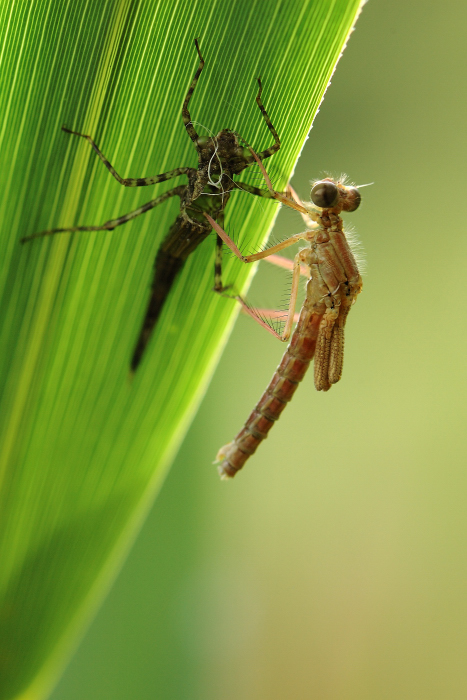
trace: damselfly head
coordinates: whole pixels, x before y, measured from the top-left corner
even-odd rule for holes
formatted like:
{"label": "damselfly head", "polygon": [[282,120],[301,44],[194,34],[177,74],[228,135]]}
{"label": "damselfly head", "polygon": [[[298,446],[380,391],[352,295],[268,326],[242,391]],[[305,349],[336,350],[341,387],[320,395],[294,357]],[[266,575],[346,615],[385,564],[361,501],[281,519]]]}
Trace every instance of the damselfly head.
{"label": "damselfly head", "polygon": [[355,211],[358,207],[361,201],[361,196],[357,188],[353,186],[347,186],[340,182],[336,182],[330,178],[325,178],[314,183],[311,192],[311,200],[317,207],[324,208],[331,208],[339,206],[345,211],[350,212]]}

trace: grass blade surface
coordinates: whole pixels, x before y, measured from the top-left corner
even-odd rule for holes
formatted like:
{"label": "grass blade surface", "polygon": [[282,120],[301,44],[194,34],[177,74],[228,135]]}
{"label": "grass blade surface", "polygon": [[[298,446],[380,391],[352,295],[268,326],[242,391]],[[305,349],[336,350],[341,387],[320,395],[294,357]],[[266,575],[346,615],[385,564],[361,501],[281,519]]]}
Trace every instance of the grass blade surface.
{"label": "grass blade surface", "polygon": [[[194,119],[215,133],[223,128],[234,128],[258,150],[270,145],[271,137],[255,103],[257,75],[263,79],[263,100],[284,145],[268,164],[278,188],[286,184],[358,11],[359,1],[273,0],[269,2],[163,1],[8,0],[0,9],[0,151],[2,158],[0,197],[0,334],[2,351],[0,357],[0,699],[19,697],[34,699],[45,696],[74,640],[114,576],[198,404],[237,311],[233,304],[212,294],[215,238],[207,240],[190,258],[169,299],[141,367],[132,382],[127,369],[145,308],[154,255],[178,210],[178,200],[171,201],[114,232],[60,235],[19,246],[20,237],[51,227],[99,223],[133,209],[168,188],[167,184],[126,191],[110,176],[87,143],[62,132],[61,124],[92,135],[122,176],[145,177],[184,165],[195,166],[198,159],[181,121],[181,105],[198,63],[193,38],[199,37],[206,64],[190,107]],[[237,191],[230,200],[226,227],[251,249],[263,241],[278,208],[271,202],[256,206],[248,195]],[[225,280],[242,289],[252,271],[234,259],[226,265]]]}

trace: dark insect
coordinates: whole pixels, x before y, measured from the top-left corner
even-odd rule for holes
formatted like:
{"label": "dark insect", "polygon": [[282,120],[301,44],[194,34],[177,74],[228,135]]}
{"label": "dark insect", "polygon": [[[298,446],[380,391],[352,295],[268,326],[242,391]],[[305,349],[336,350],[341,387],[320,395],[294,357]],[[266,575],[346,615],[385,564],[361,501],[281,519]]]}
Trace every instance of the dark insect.
{"label": "dark insect", "polygon": [[[221,130],[215,137],[200,137],[194,128],[188,108],[190,100],[205,64],[196,39],[195,41],[200,62],[184,101],[182,109],[182,120],[198,154],[198,168],[181,167],[153,177],[139,178],[122,178],[99,149],[90,136],[73,131],[63,126],[62,131],[86,138],[115,179],[125,187],[136,187],[152,185],[182,175],[188,176],[188,184],[175,187],[167,191],[133,211],[118,218],[110,220],[99,226],[83,226],[50,229],[22,238],[20,242],[64,232],[112,230],[157,206],[172,196],[180,197],[180,211],[156,255],[151,293],[144,320],[131,362],[131,367],[134,372],[140,363],[144,352],[175,279],[189,256],[212,231],[212,227],[204,216],[207,212],[223,229],[225,208],[233,188],[240,188],[254,195],[271,198],[270,192],[241,182],[234,182],[233,177],[256,161],[248,149],[240,144],[240,136],[230,129]],[[262,85],[258,78],[259,90],[255,100],[276,143],[258,154],[260,161],[272,155],[280,149],[280,140],[261,101]],[[223,292],[221,276],[222,240],[216,235],[215,292]]]}

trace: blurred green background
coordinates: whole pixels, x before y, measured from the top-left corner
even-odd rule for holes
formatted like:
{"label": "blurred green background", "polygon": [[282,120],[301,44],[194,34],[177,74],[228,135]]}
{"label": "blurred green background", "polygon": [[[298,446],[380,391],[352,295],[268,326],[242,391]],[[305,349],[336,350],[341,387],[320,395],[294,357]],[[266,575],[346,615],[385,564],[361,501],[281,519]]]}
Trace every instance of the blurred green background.
{"label": "blurred green background", "polygon": [[[220,482],[211,463],[218,448],[234,436],[261,395],[285,348],[244,316],[240,318],[202,406],[151,513],[115,585],[52,696],[53,700],[155,699],[160,700],[315,700],[464,699],[467,695],[467,564],[467,494],[465,420],[466,369],[465,270],[467,231],[461,207],[466,161],[466,6],[452,0],[443,3],[398,1],[367,4],[338,68],[297,167],[293,185],[306,199],[309,179],[325,171],[347,172],[356,183],[376,182],[364,192],[362,208],[346,219],[357,227],[368,261],[363,292],[349,318],[343,381],[327,394],[315,393],[311,371],[267,441],[232,483]],[[276,238],[302,230],[299,215],[281,212],[275,234]],[[259,270],[251,295],[268,299],[269,272]]]}

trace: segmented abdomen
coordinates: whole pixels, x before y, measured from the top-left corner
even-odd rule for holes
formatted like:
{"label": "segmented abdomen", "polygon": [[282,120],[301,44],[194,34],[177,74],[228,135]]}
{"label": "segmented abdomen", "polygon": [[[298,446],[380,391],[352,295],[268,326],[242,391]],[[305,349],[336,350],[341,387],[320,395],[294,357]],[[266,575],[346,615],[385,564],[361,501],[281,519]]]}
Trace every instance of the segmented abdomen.
{"label": "segmented abdomen", "polygon": [[231,478],[242,468],[247,460],[256,450],[259,445],[267,436],[274,423],[280,416],[286,405],[291,399],[304,376],[314,355],[322,315],[310,312],[305,305],[301,313],[299,321],[280,364],[276,370],[269,385],[243,427],[233,441],[219,450],[216,460],[220,462],[218,469],[222,479]]}
{"label": "segmented abdomen", "polygon": [[142,326],[131,361],[131,368],[133,372],[138,368],[148,343],[161,313],[166,300],[179,273],[188,257],[196,248],[211,232],[210,226],[194,224],[179,216],[171,227],[168,234],[157,253],[154,265],[153,279],[151,287],[151,292]]}

